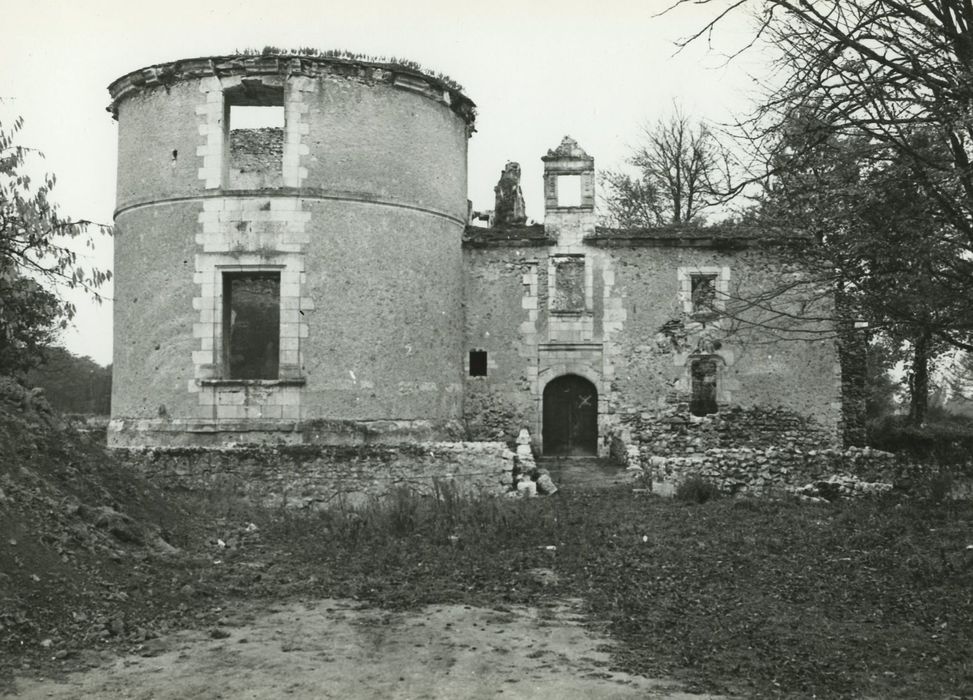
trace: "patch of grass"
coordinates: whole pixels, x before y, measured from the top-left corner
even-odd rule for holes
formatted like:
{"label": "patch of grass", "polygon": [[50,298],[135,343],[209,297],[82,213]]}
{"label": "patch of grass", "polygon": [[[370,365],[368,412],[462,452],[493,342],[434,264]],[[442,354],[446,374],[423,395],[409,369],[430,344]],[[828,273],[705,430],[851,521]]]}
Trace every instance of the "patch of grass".
{"label": "patch of grass", "polygon": [[[556,499],[506,500],[465,498],[445,487],[433,496],[421,497],[403,492],[361,510],[308,515],[298,537],[274,542],[290,580],[313,580],[301,594],[348,595],[393,609],[440,602],[541,604],[559,596],[583,597],[593,622],[607,622],[618,644],[613,656],[619,669],[654,676],[674,676],[700,690],[740,693],[748,697],[936,697],[973,693],[973,667],[965,651],[973,646],[973,560],[966,553],[973,517],[970,503],[943,510],[928,502],[897,502],[886,498],[866,503],[803,505],[774,501],[718,499],[690,509],[677,502],[633,497],[627,489],[563,495]],[[558,582],[544,586],[527,573],[540,567],[555,571]],[[264,582],[267,595],[280,588],[272,580]]]}

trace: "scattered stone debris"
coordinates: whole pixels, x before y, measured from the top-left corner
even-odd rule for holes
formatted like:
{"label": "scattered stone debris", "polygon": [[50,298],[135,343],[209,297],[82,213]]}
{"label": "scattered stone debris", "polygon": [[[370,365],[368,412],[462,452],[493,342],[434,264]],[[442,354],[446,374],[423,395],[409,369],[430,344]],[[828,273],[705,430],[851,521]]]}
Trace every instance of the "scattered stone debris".
{"label": "scattered stone debris", "polygon": [[531,476],[536,481],[538,494],[547,495],[552,495],[557,493],[558,489],[551,478],[547,469],[535,469]]}
{"label": "scattered stone debris", "polygon": [[815,481],[799,487],[789,487],[787,490],[802,500],[814,502],[828,502],[841,499],[860,498],[879,494],[891,491],[893,487],[892,483],[864,481],[854,475],[842,474],[834,474],[825,479]]}
{"label": "scattered stone debris", "polygon": [[525,429],[521,429],[517,439],[517,450],[515,458],[514,477],[514,488],[507,494],[512,497],[533,497],[539,495],[552,495],[559,491],[547,469],[537,467],[530,445],[530,433]]}
{"label": "scattered stone debris", "polygon": [[519,496],[532,497],[537,496],[537,484],[531,479],[529,474],[525,472],[518,475],[518,479],[516,487],[515,495]]}

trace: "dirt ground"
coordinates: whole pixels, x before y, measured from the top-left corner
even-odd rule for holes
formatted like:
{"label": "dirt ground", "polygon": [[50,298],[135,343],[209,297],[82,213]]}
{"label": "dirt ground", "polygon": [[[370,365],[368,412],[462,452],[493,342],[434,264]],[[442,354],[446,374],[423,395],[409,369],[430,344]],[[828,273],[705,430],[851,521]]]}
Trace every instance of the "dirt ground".
{"label": "dirt ground", "polygon": [[417,612],[399,613],[364,607],[354,601],[331,599],[266,608],[253,605],[225,612],[216,628],[180,632],[144,642],[135,654],[115,659],[94,652],[81,660],[87,667],[58,680],[18,678],[11,698],[101,700],[127,698],[139,700],[313,698],[493,698],[660,698],[704,700],[715,697],[681,692],[671,683],[608,671],[607,643],[582,626],[578,602],[569,600],[547,608],[509,608],[494,610],[457,605],[428,607]]}

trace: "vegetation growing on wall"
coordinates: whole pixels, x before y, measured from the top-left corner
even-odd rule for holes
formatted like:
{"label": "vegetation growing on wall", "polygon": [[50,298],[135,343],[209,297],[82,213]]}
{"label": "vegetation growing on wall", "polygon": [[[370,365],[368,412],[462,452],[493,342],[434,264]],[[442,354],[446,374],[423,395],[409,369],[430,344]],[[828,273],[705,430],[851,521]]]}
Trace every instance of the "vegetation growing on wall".
{"label": "vegetation growing on wall", "polygon": [[249,56],[308,56],[343,60],[356,63],[376,64],[393,69],[405,70],[434,78],[452,90],[463,92],[463,86],[448,76],[444,74],[426,69],[420,64],[414,61],[392,57],[377,56],[340,49],[323,50],[312,47],[302,47],[295,49],[289,49],[272,46],[265,46],[261,49],[245,49],[236,51],[238,55]]}

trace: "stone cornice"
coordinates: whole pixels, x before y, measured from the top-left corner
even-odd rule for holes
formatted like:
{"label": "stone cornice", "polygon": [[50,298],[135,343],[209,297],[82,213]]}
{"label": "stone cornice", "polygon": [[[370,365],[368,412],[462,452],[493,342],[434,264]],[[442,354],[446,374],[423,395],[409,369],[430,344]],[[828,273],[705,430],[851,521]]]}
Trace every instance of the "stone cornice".
{"label": "stone cornice", "polygon": [[239,76],[271,76],[336,77],[372,84],[382,83],[394,88],[416,92],[447,106],[462,118],[472,131],[475,121],[475,104],[459,90],[438,77],[396,64],[341,57],[282,54],[266,55],[235,55],[191,58],[140,68],[117,79],[107,87],[113,100],[107,109],[116,119],[119,103],[139,91],[161,87],[165,89],[181,81],[210,77]]}

